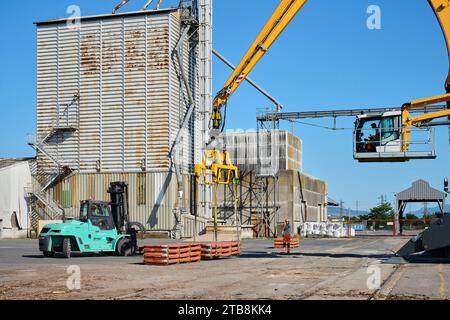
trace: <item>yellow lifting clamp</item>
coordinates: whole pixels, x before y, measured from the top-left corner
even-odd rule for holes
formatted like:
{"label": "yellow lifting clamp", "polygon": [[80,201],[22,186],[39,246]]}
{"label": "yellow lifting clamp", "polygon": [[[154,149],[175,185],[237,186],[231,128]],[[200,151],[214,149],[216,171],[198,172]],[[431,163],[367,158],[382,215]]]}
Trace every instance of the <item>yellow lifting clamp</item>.
{"label": "yellow lifting clamp", "polygon": [[195,176],[199,179],[203,179],[202,183],[213,185],[215,184],[220,185],[227,185],[232,183],[234,179],[238,179],[238,171],[237,166],[233,165],[230,159],[229,153],[225,151],[213,150],[206,150],[204,153],[202,163],[195,166]]}
{"label": "yellow lifting clamp", "polygon": [[[225,151],[213,150],[206,150],[203,156],[202,163],[195,166],[195,174],[197,189],[195,190],[196,206],[198,206],[198,189],[201,184],[208,185],[213,185],[214,226],[214,241],[218,242],[218,189],[219,185],[228,185],[232,184],[236,186],[238,178],[238,167],[232,164],[229,153]],[[235,187],[233,188],[234,197],[236,197]],[[236,206],[237,202],[235,198],[234,205]]]}

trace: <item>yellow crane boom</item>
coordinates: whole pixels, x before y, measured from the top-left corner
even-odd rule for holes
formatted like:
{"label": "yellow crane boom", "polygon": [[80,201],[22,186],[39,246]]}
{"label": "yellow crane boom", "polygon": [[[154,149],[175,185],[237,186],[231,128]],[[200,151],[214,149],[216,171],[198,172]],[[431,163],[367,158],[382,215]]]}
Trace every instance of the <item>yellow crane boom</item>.
{"label": "yellow crane boom", "polygon": [[[246,78],[252,70],[292,20],[309,0],[281,0],[278,6],[264,27],[239,63],[239,64],[214,99],[213,108],[211,119],[212,127],[212,139],[215,139],[216,132],[222,130],[224,125],[223,121],[222,110],[232,95]],[[449,71],[445,85],[446,94],[409,102],[403,105],[402,121],[403,125],[402,134],[402,147],[403,151],[408,151],[410,142],[411,127],[420,125],[427,121],[443,117],[450,117],[450,65]],[[447,45],[449,61],[450,63],[450,0],[427,0],[433,10],[439,22],[445,38]],[[410,114],[411,109],[420,108],[441,102],[446,102],[449,110],[412,117]]]}
{"label": "yellow crane boom", "polygon": [[[437,19],[438,19],[445,37],[446,42],[448,51],[449,63],[450,61],[450,0],[428,0],[429,3],[436,15]],[[449,70],[448,76],[446,82],[446,92],[450,94],[450,65]]]}
{"label": "yellow crane boom", "polygon": [[[408,151],[410,143],[412,126],[419,126],[426,122],[443,117],[450,117],[450,0],[428,0],[428,1],[434,12],[439,22],[446,41],[449,60],[449,72],[445,84],[446,94],[426,98],[412,101],[403,105],[402,110],[402,122],[403,126],[402,133],[402,151]],[[448,110],[431,113],[412,117],[410,113],[413,109],[419,108],[443,102],[447,102]]]}
{"label": "yellow crane boom", "polygon": [[256,65],[285,29],[300,10],[306,4],[307,0],[282,0],[244,56],[234,71],[230,76],[220,91],[216,96],[213,103],[212,126],[214,130],[220,130],[223,124],[221,110],[226,104],[232,95],[249,74]]}

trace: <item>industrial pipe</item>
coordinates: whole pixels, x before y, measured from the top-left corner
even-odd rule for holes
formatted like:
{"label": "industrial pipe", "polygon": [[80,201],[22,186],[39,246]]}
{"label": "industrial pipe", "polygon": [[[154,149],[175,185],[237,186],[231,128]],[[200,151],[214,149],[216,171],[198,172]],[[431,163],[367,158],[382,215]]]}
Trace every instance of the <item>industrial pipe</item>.
{"label": "industrial pipe", "polygon": [[118,10],[130,1],[131,0],[125,0],[123,1],[113,9],[112,14],[115,14],[117,11]]}

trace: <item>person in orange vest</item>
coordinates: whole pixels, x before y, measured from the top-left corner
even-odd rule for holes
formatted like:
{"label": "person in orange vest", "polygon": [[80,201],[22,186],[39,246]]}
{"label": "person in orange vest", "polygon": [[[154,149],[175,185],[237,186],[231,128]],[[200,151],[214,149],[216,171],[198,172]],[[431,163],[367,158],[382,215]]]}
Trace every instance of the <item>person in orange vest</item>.
{"label": "person in orange vest", "polygon": [[289,254],[290,254],[290,247],[292,235],[292,227],[290,223],[289,219],[286,218],[282,234],[283,236],[283,252]]}

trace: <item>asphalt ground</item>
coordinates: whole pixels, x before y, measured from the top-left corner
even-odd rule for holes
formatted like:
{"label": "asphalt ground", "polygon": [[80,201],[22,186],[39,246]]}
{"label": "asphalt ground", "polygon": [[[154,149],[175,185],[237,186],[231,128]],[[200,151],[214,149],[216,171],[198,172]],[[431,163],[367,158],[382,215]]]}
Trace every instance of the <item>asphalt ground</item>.
{"label": "asphalt ground", "polygon": [[[142,256],[124,257],[93,255],[76,255],[69,259],[58,256],[54,258],[44,258],[38,249],[38,240],[0,240],[0,299],[190,299],[278,299],[282,300],[321,299],[412,299],[416,300],[435,299],[447,299],[450,295],[450,258],[435,259],[425,254],[414,256],[409,264],[397,265],[386,263],[393,253],[407,242],[409,238],[377,237],[359,237],[352,239],[302,239],[300,248],[292,251],[290,255],[281,254],[279,249],[273,249],[273,240],[250,240],[242,242],[242,255],[234,258],[168,266],[144,266]],[[74,265],[80,272],[80,289],[67,286]],[[172,243],[165,240],[146,240],[139,245]]]}

